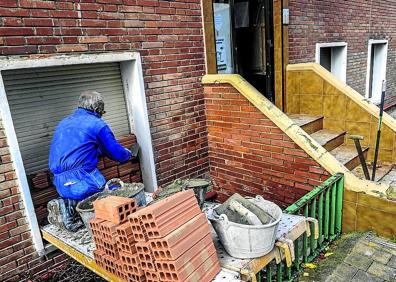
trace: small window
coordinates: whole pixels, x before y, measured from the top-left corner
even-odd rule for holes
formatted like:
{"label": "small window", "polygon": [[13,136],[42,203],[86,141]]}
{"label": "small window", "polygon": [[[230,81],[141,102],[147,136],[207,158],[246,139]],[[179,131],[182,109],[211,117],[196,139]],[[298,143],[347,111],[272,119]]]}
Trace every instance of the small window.
{"label": "small window", "polygon": [[347,54],[347,43],[343,42],[339,42],[335,43],[316,43],[316,62],[320,64],[340,80],[343,82],[346,82],[346,76]]}
{"label": "small window", "polygon": [[229,1],[221,1],[223,3],[218,3],[219,1],[213,1],[214,22],[214,26],[216,47],[216,52],[217,70],[219,74],[228,74],[233,73],[233,64],[232,43],[231,12],[230,5]]}
{"label": "small window", "polygon": [[378,104],[380,103],[381,97],[382,82],[386,79],[386,72],[387,54],[388,40],[369,40],[368,47],[367,71],[366,86],[366,97],[370,99],[373,103]]}

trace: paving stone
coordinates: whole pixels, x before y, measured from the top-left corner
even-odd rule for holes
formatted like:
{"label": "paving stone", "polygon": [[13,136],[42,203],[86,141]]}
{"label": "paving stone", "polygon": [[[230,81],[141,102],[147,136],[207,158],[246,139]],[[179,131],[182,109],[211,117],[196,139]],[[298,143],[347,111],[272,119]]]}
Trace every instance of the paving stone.
{"label": "paving stone", "polygon": [[373,264],[369,267],[368,272],[387,281],[392,281],[392,282],[396,280],[396,269],[389,266],[387,266],[377,262],[373,262]]}
{"label": "paving stone", "polygon": [[361,254],[352,252],[353,253],[349,254],[345,260],[345,262],[359,269],[363,270],[367,270],[373,262],[373,260],[366,256],[362,256]]}
{"label": "paving stone", "polygon": [[354,277],[358,270],[357,268],[348,264],[343,262],[337,267],[334,273],[339,277],[344,279],[344,281],[352,279]]}
{"label": "paving stone", "polygon": [[356,252],[367,256],[371,256],[376,251],[375,247],[371,246],[369,246],[367,241],[363,239],[359,240],[356,244],[352,251],[354,253]]}
{"label": "paving stone", "polygon": [[377,250],[372,256],[372,258],[373,260],[383,264],[387,264],[391,258],[392,256],[392,254],[383,251],[379,251]]}
{"label": "paving stone", "polygon": [[343,278],[335,274],[332,274],[332,275],[327,278],[326,278],[325,282],[344,282],[346,281],[345,278]]}
{"label": "paving stone", "polygon": [[389,267],[396,268],[396,256],[392,256],[392,257],[387,264]]}
{"label": "paving stone", "polygon": [[380,278],[370,274],[361,270],[359,270],[356,274],[351,281],[352,282],[383,282],[384,280]]}

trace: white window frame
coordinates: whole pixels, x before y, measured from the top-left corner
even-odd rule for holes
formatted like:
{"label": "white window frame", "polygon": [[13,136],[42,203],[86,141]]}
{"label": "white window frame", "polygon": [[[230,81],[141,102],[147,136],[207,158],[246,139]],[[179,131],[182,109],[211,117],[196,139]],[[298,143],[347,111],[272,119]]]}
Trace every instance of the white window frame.
{"label": "white window frame", "polygon": [[371,61],[371,57],[372,45],[379,44],[385,44],[385,51],[383,61],[384,69],[383,67],[381,75],[383,79],[386,79],[387,58],[388,48],[388,40],[378,40],[370,39],[368,42],[368,49],[367,62],[366,83],[365,97],[375,104],[379,104],[381,99],[381,97],[377,97],[371,96],[373,97],[369,98],[370,88],[369,90],[370,84],[370,77]]}
{"label": "white window frame", "polygon": [[1,72],[7,70],[71,65],[80,64],[107,63],[116,62],[120,63],[121,74],[123,83],[131,131],[135,134],[140,147],[140,158],[143,181],[145,186],[146,191],[153,192],[157,187],[157,179],[156,175],[152,142],[149,124],[145,93],[141,60],[140,54],[136,52],[113,52],[115,53],[91,54],[65,55],[57,55],[43,58],[15,57],[12,56],[0,58],[0,112],[17,178],[17,183],[19,187],[25,210],[25,216],[27,217],[36,251],[41,255],[45,253],[43,242],[34,208],[17,138],[8,102],[5,88]]}
{"label": "white window frame", "polygon": [[333,74],[334,75],[343,82],[346,83],[347,60],[347,46],[348,46],[346,42],[333,42],[329,43],[316,43],[316,47],[315,62],[319,64],[320,64],[320,54],[321,48],[336,47],[344,47],[343,50],[341,57],[341,70],[339,75]]}

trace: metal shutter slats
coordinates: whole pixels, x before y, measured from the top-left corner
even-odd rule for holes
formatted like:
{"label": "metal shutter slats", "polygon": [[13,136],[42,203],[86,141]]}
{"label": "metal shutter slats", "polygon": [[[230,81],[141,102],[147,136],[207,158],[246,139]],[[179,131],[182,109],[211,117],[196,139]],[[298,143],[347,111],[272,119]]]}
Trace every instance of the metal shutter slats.
{"label": "metal shutter slats", "polygon": [[130,131],[119,63],[107,63],[105,64],[93,64],[13,70],[3,72],[3,79],[18,141],[27,175],[48,168],[48,155],[49,147],[55,128],[60,121],[76,109],[80,93],[85,90],[97,90],[104,96],[106,114],[103,118],[111,128],[116,136],[127,135]]}

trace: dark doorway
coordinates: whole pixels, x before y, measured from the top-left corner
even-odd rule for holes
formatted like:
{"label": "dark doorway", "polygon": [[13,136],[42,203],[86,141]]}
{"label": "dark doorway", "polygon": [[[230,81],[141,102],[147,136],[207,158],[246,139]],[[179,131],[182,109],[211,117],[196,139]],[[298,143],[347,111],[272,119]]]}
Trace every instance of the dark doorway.
{"label": "dark doorway", "polygon": [[275,101],[274,92],[274,66],[273,31],[272,0],[214,0],[214,15],[217,62],[217,69],[219,73],[237,73],[241,75],[269,99],[273,102]]}

